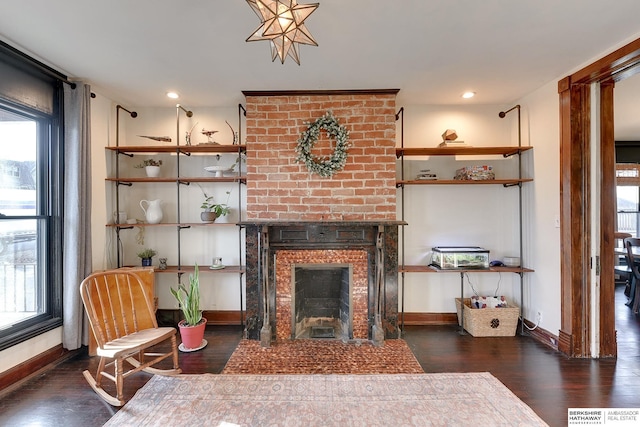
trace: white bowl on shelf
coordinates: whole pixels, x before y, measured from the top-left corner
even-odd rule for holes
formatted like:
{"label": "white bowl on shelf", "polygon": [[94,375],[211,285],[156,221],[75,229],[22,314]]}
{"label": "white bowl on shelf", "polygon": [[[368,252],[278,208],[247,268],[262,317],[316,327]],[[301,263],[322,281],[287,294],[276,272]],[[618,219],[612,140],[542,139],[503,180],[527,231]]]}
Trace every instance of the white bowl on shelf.
{"label": "white bowl on shelf", "polygon": [[520,267],[521,262],[520,257],[510,256],[504,256],[503,261],[504,265],[508,267]]}
{"label": "white bowl on shelf", "polygon": [[217,165],[219,166],[210,166],[204,167],[204,170],[208,172],[215,173],[216,178],[217,177],[221,177],[223,176],[223,172],[229,171],[234,167],[225,166],[221,166]]}

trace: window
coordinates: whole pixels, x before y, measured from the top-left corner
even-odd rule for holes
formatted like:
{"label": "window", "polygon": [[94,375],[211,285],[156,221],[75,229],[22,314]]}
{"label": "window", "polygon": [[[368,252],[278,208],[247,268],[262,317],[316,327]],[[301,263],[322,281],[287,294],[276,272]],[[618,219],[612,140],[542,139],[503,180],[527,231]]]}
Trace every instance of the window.
{"label": "window", "polygon": [[[62,206],[62,189],[61,111],[61,97],[60,82],[45,73],[25,60],[21,60],[12,52],[7,53],[0,44],[0,69],[3,73],[3,81],[0,85],[0,350],[4,349],[61,325],[61,265],[62,241],[60,229]],[[14,90],[17,85],[21,91]]]}

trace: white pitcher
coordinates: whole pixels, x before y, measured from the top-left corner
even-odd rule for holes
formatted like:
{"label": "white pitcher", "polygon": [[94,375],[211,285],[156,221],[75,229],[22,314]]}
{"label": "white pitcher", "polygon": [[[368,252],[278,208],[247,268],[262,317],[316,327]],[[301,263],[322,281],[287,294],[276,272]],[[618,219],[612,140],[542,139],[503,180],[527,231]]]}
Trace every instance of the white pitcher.
{"label": "white pitcher", "polygon": [[[162,199],[157,199],[152,201],[144,200],[140,200],[140,206],[145,214],[146,222],[150,224],[156,224],[160,223],[163,218],[163,213],[161,207]],[[147,206],[145,209],[145,203]]]}

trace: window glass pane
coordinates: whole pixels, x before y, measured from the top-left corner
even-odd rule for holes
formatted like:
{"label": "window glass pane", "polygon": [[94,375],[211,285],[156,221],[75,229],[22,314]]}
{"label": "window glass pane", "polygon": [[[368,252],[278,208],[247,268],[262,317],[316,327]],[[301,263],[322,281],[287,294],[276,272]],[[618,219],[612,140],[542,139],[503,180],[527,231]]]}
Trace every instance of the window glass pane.
{"label": "window glass pane", "polygon": [[629,233],[634,237],[638,237],[638,223],[640,218],[639,214],[640,206],[640,187],[636,186],[616,186],[617,202],[617,231],[620,232]]}
{"label": "window glass pane", "polygon": [[0,110],[0,330],[22,321],[44,313],[46,309],[45,292],[40,288],[38,278],[38,249],[37,188],[37,124],[35,120]]}

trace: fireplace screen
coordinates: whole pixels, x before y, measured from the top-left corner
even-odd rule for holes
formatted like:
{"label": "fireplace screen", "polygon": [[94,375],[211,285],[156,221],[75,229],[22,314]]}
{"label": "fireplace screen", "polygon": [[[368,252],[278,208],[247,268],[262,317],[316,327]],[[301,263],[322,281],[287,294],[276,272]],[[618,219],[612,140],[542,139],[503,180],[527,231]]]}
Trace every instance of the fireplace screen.
{"label": "fireplace screen", "polygon": [[352,323],[353,315],[351,302],[352,294],[352,266],[348,264],[329,264],[292,264],[292,332],[292,339],[309,338],[326,338],[353,339]]}

